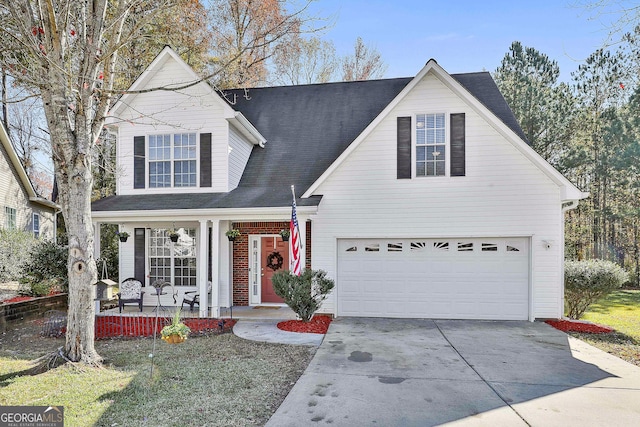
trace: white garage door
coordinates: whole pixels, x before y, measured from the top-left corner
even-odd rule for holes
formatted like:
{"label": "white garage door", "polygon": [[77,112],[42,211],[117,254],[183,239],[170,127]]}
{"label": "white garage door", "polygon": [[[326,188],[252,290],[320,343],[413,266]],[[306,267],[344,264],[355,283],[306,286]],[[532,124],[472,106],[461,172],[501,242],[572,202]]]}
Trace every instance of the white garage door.
{"label": "white garage door", "polygon": [[339,316],[419,318],[527,320],[528,316],[529,238],[457,238],[453,239],[346,239],[338,241],[338,270],[336,290]]}

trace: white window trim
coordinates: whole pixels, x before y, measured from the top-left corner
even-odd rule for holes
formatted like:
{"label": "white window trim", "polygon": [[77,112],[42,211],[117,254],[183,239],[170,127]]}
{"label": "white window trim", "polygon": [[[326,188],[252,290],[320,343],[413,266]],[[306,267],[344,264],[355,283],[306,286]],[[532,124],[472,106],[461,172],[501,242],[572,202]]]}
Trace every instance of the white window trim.
{"label": "white window trim", "polygon": [[[412,164],[411,168],[412,178],[438,179],[442,179],[450,177],[450,168],[451,164],[450,157],[450,111],[441,109],[433,110],[427,109],[413,114],[412,118],[411,137],[411,146],[412,151],[411,156],[412,160]],[[416,170],[417,156],[416,158],[417,150],[416,132],[417,120],[417,116],[427,114],[444,114],[445,126],[445,174],[440,176],[418,175]]]}
{"label": "white window trim", "polygon": [[[181,257],[176,257],[174,249],[172,244],[170,255],[169,257],[153,257],[150,252],[151,234],[151,230],[167,230],[168,227],[160,225],[158,226],[153,226],[145,234],[145,260],[146,276],[145,278],[148,286],[152,285],[154,281],[151,276],[151,270],[152,266],[151,262],[151,258],[166,258],[170,259],[170,279],[168,279],[174,289],[179,289],[185,291],[197,289],[200,278],[199,268],[200,262],[207,262],[207,259],[200,259],[199,247],[198,242],[201,237],[199,231],[199,229],[191,225],[176,226],[176,228],[180,228],[195,229],[196,244],[194,249],[195,253],[196,267],[196,285],[175,285],[175,259]],[[155,296],[155,291],[151,293]]]}
{"label": "white window trim", "polygon": [[[145,189],[143,190],[160,191],[170,189],[195,189],[200,188],[200,138],[201,132],[197,131],[194,132],[188,131],[183,132],[167,131],[148,132],[145,136]],[[174,164],[175,160],[174,155],[174,135],[179,134],[188,134],[190,133],[195,133],[196,137],[195,146],[196,144],[196,179],[195,186],[191,186],[187,187],[183,186],[177,187],[174,185],[175,177],[175,171]],[[150,165],[151,161],[150,156],[150,148],[149,137],[153,135],[165,135],[170,134],[171,147],[170,151],[171,155],[170,161],[171,165],[171,185],[167,187],[150,187]]]}
{"label": "white window trim", "polygon": [[[17,230],[18,228],[18,213],[17,209],[10,206],[5,206],[4,209],[4,219],[3,228],[9,230]],[[9,221],[9,210],[13,210],[14,222],[13,227],[10,226]]]}
{"label": "white window trim", "polygon": [[[32,215],[32,231],[34,235],[34,237],[39,238],[40,236],[41,230],[40,232],[41,226],[41,216],[38,212],[33,212]],[[38,219],[38,226],[36,230],[35,224],[36,226],[36,216]]]}

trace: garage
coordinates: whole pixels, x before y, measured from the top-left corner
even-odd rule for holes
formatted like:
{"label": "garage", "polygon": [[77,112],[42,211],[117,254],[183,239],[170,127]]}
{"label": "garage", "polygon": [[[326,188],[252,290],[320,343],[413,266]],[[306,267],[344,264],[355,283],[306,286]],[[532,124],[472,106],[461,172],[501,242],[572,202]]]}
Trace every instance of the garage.
{"label": "garage", "polygon": [[469,319],[528,320],[529,303],[529,238],[516,238],[360,239],[338,239],[337,310],[339,316]]}

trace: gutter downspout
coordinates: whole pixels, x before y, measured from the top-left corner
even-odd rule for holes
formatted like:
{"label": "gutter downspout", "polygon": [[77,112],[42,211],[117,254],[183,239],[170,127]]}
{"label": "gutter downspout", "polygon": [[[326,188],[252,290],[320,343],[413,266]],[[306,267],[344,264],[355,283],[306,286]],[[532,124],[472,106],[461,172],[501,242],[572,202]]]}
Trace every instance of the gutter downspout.
{"label": "gutter downspout", "polygon": [[565,270],[564,266],[565,260],[564,250],[565,244],[565,215],[567,211],[574,209],[578,206],[580,200],[572,200],[567,203],[563,203],[561,210],[562,214],[561,223],[561,236],[563,244],[562,246],[561,267],[561,285],[562,289],[561,296],[561,314],[560,318],[564,317],[565,297],[565,276],[564,272]]}

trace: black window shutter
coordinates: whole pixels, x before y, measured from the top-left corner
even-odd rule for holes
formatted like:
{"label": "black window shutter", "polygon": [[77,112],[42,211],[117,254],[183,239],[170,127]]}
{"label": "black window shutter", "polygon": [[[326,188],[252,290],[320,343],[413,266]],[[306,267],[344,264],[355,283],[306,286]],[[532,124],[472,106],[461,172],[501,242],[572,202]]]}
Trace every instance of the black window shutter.
{"label": "black window shutter", "polygon": [[412,159],[411,152],[411,117],[397,117],[397,179],[411,179],[411,163]]}
{"label": "black window shutter", "polygon": [[212,179],[211,172],[212,174],[211,159],[211,133],[201,133],[200,136],[200,187],[212,187]]}
{"label": "black window shutter", "polygon": [[450,114],[451,140],[451,161],[450,176],[465,176],[465,113]]}
{"label": "black window shutter", "polygon": [[137,280],[141,281],[144,287],[145,281],[145,228],[134,228],[134,276]]}
{"label": "black window shutter", "polygon": [[146,166],[145,155],[145,136],[134,136],[134,188],[137,189],[141,188],[145,188],[145,170]]}

